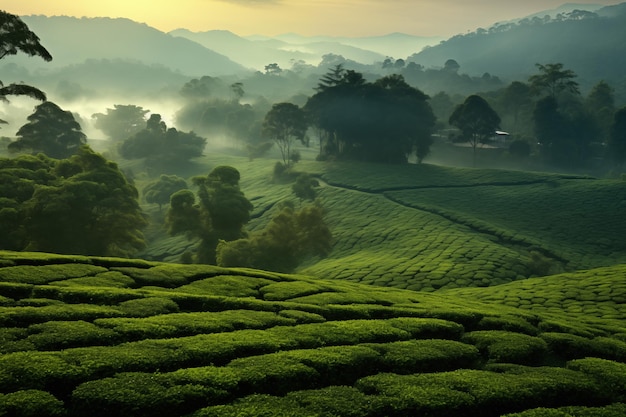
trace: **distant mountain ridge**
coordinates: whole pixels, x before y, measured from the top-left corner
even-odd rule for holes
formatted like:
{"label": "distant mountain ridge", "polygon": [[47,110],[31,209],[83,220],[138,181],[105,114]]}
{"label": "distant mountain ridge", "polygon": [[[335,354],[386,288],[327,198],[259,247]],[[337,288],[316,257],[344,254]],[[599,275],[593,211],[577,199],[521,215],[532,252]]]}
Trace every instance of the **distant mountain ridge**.
{"label": "distant mountain ridge", "polygon": [[211,75],[215,76],[240,73],[246,71],[244,67],[228,58],[187,39],[170,36],[152,27],[123,18],[79,18],[64,16],[56,16],[48,17],[39,15],[21,17],[24,21],[39,38],[53,56],[53,61],[47,64],[23,55],[6,58],[3,62],[13,62],[34,69],[52,69],[81,63],[90,59],[128,60],[141,62],[147,65],[160,65],[191,76]]}
{"label": "distant mountain ridge", "polygon": [[598,8],[594,11],[578,12],[555,18],[541,18],[549,13],[539,13],[527,18],[495,25],[488,29],[480,29],[468,34],[455,36],[439,44],[413,55],[408,59],[427,67],[440,65],[448,59],[454,59],[460,64],[462,72],[472,74],[490,73],[506,79],[526,79],[528,75],[536,72],[535,63],[560,63],[577,73],[582,84],[595,83],[603,79],[616,86],[623,84],[626,80],[626,2],[618,5]]}

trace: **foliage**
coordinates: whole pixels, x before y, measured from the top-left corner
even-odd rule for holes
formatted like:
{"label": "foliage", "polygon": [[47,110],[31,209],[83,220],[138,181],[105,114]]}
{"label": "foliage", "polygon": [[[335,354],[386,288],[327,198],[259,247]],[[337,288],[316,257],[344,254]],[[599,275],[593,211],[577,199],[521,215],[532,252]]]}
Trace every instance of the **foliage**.
{"label": "foliage", "polygon": [[435,123],[435,117],[427,101],[428,96],[419,90],[408,85],[402,76],[392,75],[380,79],[373,83],[366,83],[362,74],[351,70],[345,70],[339,66],[322,78],[318,87],[318,92],[308,100],[305,108],[312,123],[322,131],[321,156],[393,163],[406,162],[408,157],[415,151],[420,162],[427,156],[432,142],[430,135]]}
{"label": "foliage", "polygon": [[230,242],[220,242],[217,248],[217,263],[221,266],[242,266],[268,270],[289,272],[294,270],[306,256],[326,256],[330,250],[332,237],[330,230],[324,221],[322,208],[318,205],[305,206],[298,210],[286,205],[272,218],[264,230],[252,234],[248,237]]}
{"label": "foliage", "polygon": [[279,103],[272,106],[272,108],[266,115],[263,124],[263,131],[264,135],[272,139],[279,149],[281,153],[283,164],[289,169],[294,162],[294,157],[292,148],[295,140],[305,143],[305,136],[307,128],[307,123],[304,111],[297,106],[291,103]]}
{"label": "foliage", "polygon": [[182,132],[172,128],[168,129],[159,114],[152,114],[148,120],[144,129],[120,143],[119,149],[121,156],[127,159],[144,159],[147,165],[161,172],[164,167],[180,167],[193,158],[201,156],[206,144],[206,139],[200,137],[193,132]]}
{"label": "foliage", "polygon": [[249,220],[253,206],[240,190],[239,185],[240,174],[235,168],[228,166],[218,166],[211,171],[207,177],[194,177],[193,182],[198,188],[198,200],[197,204],[193,192],[186,190],[178,191],[171,196],[170,205],[166,220],[170,234],[186,232],[191,235],[199,237],[202,241],[196,252],[196,258],[199,263],[216,263],[215,253],[219,240],[231,241],[242,238],[245,234],[243,227]]}
{"label": "foliage", "polygon": [[144,110],[141,106],[131,105],[120,105],[116,104],[113,109],[107,108],[105,113],[96,113],[91,116],[95,121],[94,126],[102,131],[111,139],[115,141],[123,141],[138,133],[144,128],[146,121],[145,117],[149,110]]}
{"label": "foliage", "polygon": [[[47,61],[51,61],[52,57],[45,47],[41,45],[40,40],[36,34],[32,32],[19,16],[8,13],[4,10],[0,10],[0,31],[3,35],[0,41],[0,59],[22,52],[30,56],[38,56]],[[34,87],[22,83],[16,84],[14,83],[6,85],[0,80],[0,101],[8,101],[6,96],[11,95],[21,95],[33,98],[41,101],[45,101],[46,97],[45,93]],[[0,123],[5,122],[0,119]]]}
{"label": "foliage", "polygon": [[[0,162],[0,168],[6,187],[15,188],[2,200],[3,208],[0,218],[0,230],[10,230],[8,240],[3,240],[3,248],[15,250],[36,250],[63,253],[127,256],[144,247],[145,243],[141,230],[146,226],[146,221],[138,204],[136,189],[128,183],[118,167],[87,147],[80,147],[70,159],[54,160],[41,155],[34,157],[25,156]],[[25,184],[25,178],[31,179]]]}
{"label": "foliage", "polygon": [[464,141],[469,143],[473,149],[474,163],[475,164],[477,146],[485,143],[492,138],[499,127],[501,120],[498,114],[494,111],[486,100],[477,95],[470,95],[462,104],[458,105],[450,116],[449,123],[461,130],[462,134],[460,141]]}
{"label": "foliage", "polygon": [[181,190],[187,189],[187,183],[184,178],[179,177],[175,175],[168,175],[162,174],[158,180],[150,183],[142,190],[147,203],[155,203],[159,205],[159,211],[163,204],[169,204],[171,195]]}
{"label": "foliage", "polygon": [[59,106],[51,102],[47,101],[35,107],[34,113],[27,118],[29,122],[21,127],[16,134],[18,139],[8,145],[9,151],[14,152],[30,151],[34,154],[41,152],[52,158],[61,159],[71,157],[87,140],[85,134],[81,131],[81,127],[74,117],[71,112],[62,110]]}
{"label": "foliage", "polygon": [[295,195],[301,200],[315,200],[317,194],[314,188],[315,187],[319,186],[319,182],[308,174],[302,173],[296,178],[296,182],[292,186],[292,190]]}
{"label": "foliage", "polygon": [[622,107],[615,113],[613,122],[610,129],[610,135],[608,145],[609,155],[615,164],[619,165],[623,165],[626,160],[626,107]]}
{"label": "foliage", "polygon": [[562,93],[566,93],[579,94],[579,90],[578,83],[573,79],[578,76],[571,70],[567,69],[563,69],[563,63],[538,64],[537,62],[536,66],[541,73],[529,76],[529,83],[532,89],[536,94],[547,93],[548,96],[555,99]]}

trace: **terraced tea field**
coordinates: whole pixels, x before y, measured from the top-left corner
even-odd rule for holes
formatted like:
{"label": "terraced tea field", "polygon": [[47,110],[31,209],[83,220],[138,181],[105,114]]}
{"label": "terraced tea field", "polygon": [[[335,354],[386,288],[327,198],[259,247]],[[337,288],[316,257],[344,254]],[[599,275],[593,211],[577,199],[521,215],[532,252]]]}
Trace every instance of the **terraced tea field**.
{"label": "terraced tea field", "polygon": [[[493,286],[530,277],[626,263],[626,223],[622,220],[626,205],[626,182],[568,175],[483,169],[452,168],[425,164],[400,166],[358,163],[325,163],[308,160],[298,164],[297,169],[315,176],[320,180],[318,195],[334,237],[333,251],[324,259],[310,259],[298,272],[317,277],[423,291],[453,288]],[[261,159],[252,161],[236,156],[215,155],[202,159],[203,175],[219,164],[232,165],[240,171],[242,189],[255,207],[248,230],[259,230],[268,222],[278,202],[288,200],[300,204],[291,193],[291,183],[272,181],[273,160]],[[177,261],[180,255],[192,245],[185,237],[164,237],[162,230],[159,239],[153,239],[144,255],[153,260]],[[159,214],[154,207],[148,207],[158,224]]]}
{"label": "terraced tea field", "polygon": [[370,417],[422,415],[435,416],[618,416],[626,414],[626,347],[624,267],[617,266],[510,283],[494,287],[422,292],[253,270],[159,263],[138,260],[28,253],[0,252],[0,415],[15,416],[249,416]]}

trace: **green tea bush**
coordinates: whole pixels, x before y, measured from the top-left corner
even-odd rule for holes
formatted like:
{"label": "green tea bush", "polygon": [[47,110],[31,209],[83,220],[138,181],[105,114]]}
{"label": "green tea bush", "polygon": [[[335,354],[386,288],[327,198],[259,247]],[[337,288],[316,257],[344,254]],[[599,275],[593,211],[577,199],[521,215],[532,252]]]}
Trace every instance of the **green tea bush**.
{"label": "green tea bush", "polygon": [[135,285],[135,281],[131,278],[117,271],[109,271],[93,276],[68,279],[54,282],[56,286],[87,286],[102,287],[125,288],[131,288]]}
{"label": "green tea bush", "polygon": [[598,358],[585,358],[571,361],[567,363],[567,368],[586,374],[595,379],[598,387],[605,397],[617,401],[626,401],[626,364]]}
{"label": "green tea bush", "polygon": [[474,346],[454,341],[434,339],[430,340],[414,340],[375,345],[366,345],[382,354],[382,366],[385,371],[401,374],[424,372],[446,371],[462,368],[471,368],[476,366],[479,360],[479,350]]}
{"label": "green tea bush", "polygon": [[51,284],[52,285],[38,286],[34,287],[32,293],[32,297],[43,298],[57,299],[64,302],[74,304],[78,303],[108,305],[112,305],[129,300],[134,299],[138,297],[136,290],[121,288],[113,288],[86,286],[81,287],[77,286],[58,286]]}
{"label": "green tea bush", "polygon": [[547,352],[547,343],[542,339],[524,334],[502,331],[474,331],[464,335],[462,339],[463,342],[475,345],[490,362],[513,363],[531,365],[541,363],[544,359]]}
{"label": "green tea bush", "polygon": [[327,321],[324,317],[319,314],[314,313],[305,311],[297,310],[290,310],[281,310],[279,313],[280,316],[295,320],[298,324],[313,323],[321,323]]}
{"label": "green tea bush", "polygon": [[119,341],[117,333],[111,330],[101,328],[91,323],[80,320],[76,321],[50,321],[29,326],[28,331],[30,334],[25,340],[32,344],[38,350],[59,350],[74,347],[97,345],[110,345]]}
{"label": "green tea bush", "polygon": [[531,368],[519,366],[502,373],[477,370],[461,370],[440,373],[411,375],[381,374],[360,379],[355,386],[366,394],[383,396],[387,407],[393,410],[385,415],[408,415],[407,413],[443,416],[453,413],[476,416],[491,416],[523,410],[532,407],[547,406],[578,405],[583,402],[592,403],[601,398],[594,381],[581,373],[561,368]]}
{"label": "green tea bush", "polygon": [[281,325],[289,326],[297,321],[270,312],[246,310],[229,310],[220,312],[190,313],[175,313],[158,315],[144,318],[120,318],[96,320],[97,325],[109,328],[123,335],[129,340],[136,340],[152,338],[180,337],[208,333],[215,333],[246,329],[261,329]]}
{"label": "green tea bush", "polygon": [[260,288],[274,282],[263,278],[250,277],[246,276],[221,275],[193,282],[193,283],[179,287],[177,291],[188,292],[195,294],[204,294],[212,296],[243,297],[258,297]]}
{"label": "green tea bush", "polygon": [[21,417],[61,417],[66,415],[63,402],[59,400],[47,392],[36,390],[25,390],[4,394],[0,394],[0,416]]}
{"label": "green tea bush", "polygon": [[287,394],[286,399],[295,401],[301,407],[309,412],[313,412],[320,417],[334,417],[338,416],[347,417],[363,417],[377,415],[377,402],[375,398],[363,394],[355,388],[347,386],[331,386],[315,390],[294,391]]}
{"label": "green tea bush", "polygon": [[464,332],[464,327],[460,324],[446,320],[434,318],[410,318],[397,318],[389,319],[388,322],[393,326],[408,332],[412,338],[427,339],[433,338],[458,340]]}
{"label": "green tea bush", "polygon": [[92,321],[98,318],[113,317],[118,317],[122,315],[120,311],[112,307],[87,304],[53,304],[53,305],[37,307],[0,307],[0,326],[5,326],[26,327],[32,324],[50,321],[64,321],[79,320]]}
{"label": "green tea bush", "polygon": [[316,370],[319,375],[317,383],[323,385],[351,385],[359,378],[377,372],[380,366],[380,354],[375,350],[369,347],[362,345],[355,346],[341,346],[323,347],[315,349],[297,350],[286,352],[287,356],[296,360]]}
{"label": "green tea bush", "polygon": [[536,336],[539,332],[536,326],[532,325],[529,321],[521,317],[509,315],[502,315],[498,316],[488,316],[484,317],[478,322],[477,327],[478,330],[499,330],[522,333],[533,336]]}
{"label": "green tea bush", "polygon": [[568,407],[563,407],[554,409],[546,408],[538,408],[517,413],[507,414],[503,417],[581,417],[620,417],[626,415],[626,404],[618,403],[602,407],[584,407],[580,406]]}
{"label": "green tea bush", "polygon": [[164,383],[158,375],[138,373],[123,373],[111,378],[105,378],[80,384],[71,394],[72,410],[72,416],[83,417],[108,417],[114,415],[120,415],[142,417],[149,417],[183,415],[207,404],[228,398],[227,392],[209,388],[205,386],[189,384],[181,385],[171,385]]}
{"label": "green tea bush", "polygon": [[296,401],[290,398],[282,397],[275,397],[267,395],[253,395],[239,400],[231,404],[214,406],[202,409],[190,414],[190,417],[320,417],[320,415],[314,411],[310,411],[298,405]]}
{"label": "green tea bush", "polygon": [[0,268],[0,281],[33,284],[46,284],[55,281],[96,275],[100,273],[107,272],[107,268],[85,264],[64,264],[60,265],[47,265],[41,266],[23,265]]}
{"label": "green tea bush", "polygon": [[118,306],[119,310],[123,312],[126,317],[148,317],[157,315],[175,313],[179,311],[178,305],[171,299],[163,297],[148,297],[146,298],[139,298],[133,299],[119,303]]}
{"label": "green tea bush", "polygon": [[0,282],[0,295],[1,295],[10,299],[20,299],[27,298],[31,296],[34,285],[30,284],[24,284],[8,282]]}
{"label": "green tea bush", "polygon": [[236,359],[230,362],[227,366],[236,370],[240,380],[239,389],[241,392],[250,394],[255,393],[265,393],[283,395],[293,390],[302,389],[307,388],[314,385],[319,376],[315,369],[288,355],[281,353],[272,354]]}
{"label": "green tea bush", "polygon": [[267,300],[286,300],[305,296],[320,293],[334,291],[327,286],[320,284],[301,281],[295,281],[291,282],[286,282],[274,283],[264,286],[261,290],[262,297]]}

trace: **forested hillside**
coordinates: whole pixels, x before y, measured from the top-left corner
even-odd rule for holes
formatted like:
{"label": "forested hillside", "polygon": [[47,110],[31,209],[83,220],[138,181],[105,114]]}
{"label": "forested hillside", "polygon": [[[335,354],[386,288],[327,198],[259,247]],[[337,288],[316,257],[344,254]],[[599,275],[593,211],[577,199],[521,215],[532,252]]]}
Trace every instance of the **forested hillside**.
{"label": "forested hillside", "polygon": [[575,71],[581,78],[582,83],[588,88],[597,80],[603,79],[608,82],[615,85],[621,98],[626,96],[624,75],[622,69],[626,63],[625,45],[623,41],[626,37],[626,3],[615,6],[608,6],[595,12],[576,11],[551,18],[542,16],[511,22],[498,24],[486,29],[480,29],[468,34],[457,35],[435,46],[428,48],[407,58],[426,67],[440,65],[448,59],[455,59],[460,65],[463,71],[470,74],[480,74],[487,73],[511,80],[524,79],[533,72],[535,63],[550,62],[561,62]]}

